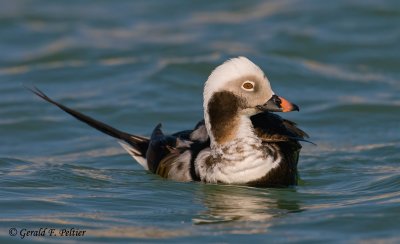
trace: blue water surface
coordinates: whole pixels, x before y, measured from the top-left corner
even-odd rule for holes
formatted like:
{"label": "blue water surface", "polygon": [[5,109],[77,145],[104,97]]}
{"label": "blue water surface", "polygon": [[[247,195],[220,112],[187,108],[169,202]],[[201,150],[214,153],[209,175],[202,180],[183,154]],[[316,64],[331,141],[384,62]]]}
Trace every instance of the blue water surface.
{"label": "blue water surface", "polygon": [[[287,0],[265,1],[185,1],[175,0],[117,1],[18,0],[0,2],[0,242],[85,242],[236,243],[326,242],[337,243],[400,243],[400,193],[400,1],[372,1],[342,0],[330,1]],[[173,182],[148,173],[138,164],[112,139],[77,121],[28,92],[22,85],[36,85],[56,100],[125,131],[148,136],[157,123],[162,122],[165,133],[191,128],[203,117],[202,94],[203,85],[212,69],[227,59],[240,55],[248,56],[265,71],[275,92],[300,106],[300,113],[283,114],[286,118],[297,122],[318,146],[304,143],[299,164],[301,179],[299,186],[279,189]],[[24,236],[23,232],[41,228],[55,229],[58,236]],[[84,236],[60,236],[62,229],[85,231]]]}

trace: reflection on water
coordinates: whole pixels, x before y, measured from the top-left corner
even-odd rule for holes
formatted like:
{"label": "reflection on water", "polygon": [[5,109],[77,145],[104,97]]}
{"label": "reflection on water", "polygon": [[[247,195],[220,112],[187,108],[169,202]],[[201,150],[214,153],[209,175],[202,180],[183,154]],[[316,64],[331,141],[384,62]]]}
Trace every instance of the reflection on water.
{"label": "reflection on water", "polygon": [[193,219],[193,223],[197,225],[208,224],[223,224],[223,229],[227,229],[227,225],[231,225],[232,230],[230,232],[243,234],[260,233],[267,232],[271,224],[273,218],[282,217],[290,213],[302,211],[301,205],[296,198],[291,199],[296,189],[266,189],[237,186],[204,186],[199,198],[207,209]]}

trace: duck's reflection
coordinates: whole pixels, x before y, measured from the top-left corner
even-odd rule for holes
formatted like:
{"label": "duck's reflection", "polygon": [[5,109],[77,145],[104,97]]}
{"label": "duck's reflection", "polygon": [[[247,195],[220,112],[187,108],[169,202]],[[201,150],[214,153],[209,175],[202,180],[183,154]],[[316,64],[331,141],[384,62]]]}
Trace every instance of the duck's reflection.
{"label": "duck's reflection", "polygon": [[300,203],[295,200],[296,193],[295,189],[266,189],[236,186],[204,185],[202,188],[199,199],[206,208],[206,210],[200,213],[197,217],[192,220],[194,224],[223,224],[222,228],[231,232],[240,233],[255,233],[266,232],[273,222],[272,219],[293,212],[297,212],[301,211]]}

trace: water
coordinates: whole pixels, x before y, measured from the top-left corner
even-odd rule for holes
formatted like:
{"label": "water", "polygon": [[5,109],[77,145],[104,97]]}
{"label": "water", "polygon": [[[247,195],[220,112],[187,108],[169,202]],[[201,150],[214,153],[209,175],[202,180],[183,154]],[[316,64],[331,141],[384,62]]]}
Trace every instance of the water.
{"label": "water", "polygon": [[[400,5],[398,1],[189,1],[23,1],[1,1],[0,18],[0,207],[0,242],[24,241],[49,242],[134,242],[282,242],[399,242],[400,194],[400,76],[398,70],[400,62]],[[158,122],[162,122],[167,133],[191,127],[202,117],[202,87],[211,70],[226,59],[239,55],[247,56],[264,69],[277,93],[300,105],[301,113],[284,114],[286,118],[296,121],[318,146],[304,144],[299,164],[301,182],[299,186],[282,189],[263,189],[235,186],[171,182],[146,172],[125,153],[114,140],[80,123],[26,91],[21,84],[35,84],[57,100],[123,130],[147,136]],[[87,230],[83,237],[28,236],[21,240],[20,230],[44,228]],[[10,228],[16,228],[19,233],[13,237],[9,236]]]}

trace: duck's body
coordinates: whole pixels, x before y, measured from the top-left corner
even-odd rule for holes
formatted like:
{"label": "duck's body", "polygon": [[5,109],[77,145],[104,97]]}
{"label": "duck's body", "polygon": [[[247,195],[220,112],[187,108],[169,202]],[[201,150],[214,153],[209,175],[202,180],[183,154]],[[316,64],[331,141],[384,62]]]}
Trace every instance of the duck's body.
{"label": "duck's body", "polygon": [[146,169],[165,178],[180,181],[199,181],[210,183],[240,184],[255,186],[282,186],[295,185],[297,181],[297,164],[301,147],[298,141],[307,137],[306,133],[296,127],[295,123],[286,120],[270,112],[299,110],[297,106],[273,94],[268,81],[260,69],[248,59],[241,57],[229,61],[218,67],[210,76],[205,86],[204,95],[204,119],[197,124],[193,130],[186,130],[170,135],[164,135],[161,130],[161,125],[156,126],[150,138],[128,134],[82,114],[54,101],[37,89],[31,89],[40,97],[62,109],[76,118],[101,131],[122,141],[123,147]]}

